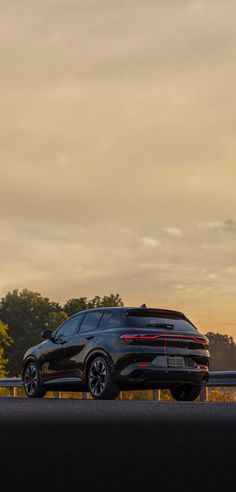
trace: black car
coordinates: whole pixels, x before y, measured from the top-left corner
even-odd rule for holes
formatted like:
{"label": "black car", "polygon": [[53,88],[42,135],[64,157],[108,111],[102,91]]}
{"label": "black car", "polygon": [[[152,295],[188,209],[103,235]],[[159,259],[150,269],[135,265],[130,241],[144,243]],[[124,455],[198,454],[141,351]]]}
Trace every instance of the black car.
{"label": "black car", "polygon": [[195,400],[199,394],[203,383],[207,382],[209,361],[208,340],[181,312],[163,309],[154,309],[141,306],[128,308],[121,307],[92,309],[77,313],[68,319],[53,333],[49,330],[44,331],[42,335],[45,341],[31,348],[25,353],[23,361],[23,380],[25,391],[28,397],[43,397],[47,390],[62,391],[89,391],[95,399],[115,399],[121,390],[156,389],[164,388],[169,389],[176,400]]}

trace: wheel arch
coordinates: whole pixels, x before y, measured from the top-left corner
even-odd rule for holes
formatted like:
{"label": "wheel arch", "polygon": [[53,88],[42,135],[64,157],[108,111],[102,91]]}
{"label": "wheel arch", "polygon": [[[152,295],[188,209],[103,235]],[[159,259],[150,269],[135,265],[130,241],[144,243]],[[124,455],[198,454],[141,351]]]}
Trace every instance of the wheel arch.
{"label": "wheel arch", "polygon": [[30,355],[23,361],[22,372],[22,380],[24,375],[24,374],[26,366],[27,366],[29,362],[35,362],[37,365],[38,367],[38,362],[35,356],[31,355]]}
{"label": "wheel arch", "polygon": [[114,363],[112,358],[110,354],[105,350],[101,348],[96,348],[88,354],[86,359],[85,362],[85,376],[87,381],[88,372],[90,365],[94,359],[95,360],[98,356],[103,356],[109,364],[111,368],[114,368]]}

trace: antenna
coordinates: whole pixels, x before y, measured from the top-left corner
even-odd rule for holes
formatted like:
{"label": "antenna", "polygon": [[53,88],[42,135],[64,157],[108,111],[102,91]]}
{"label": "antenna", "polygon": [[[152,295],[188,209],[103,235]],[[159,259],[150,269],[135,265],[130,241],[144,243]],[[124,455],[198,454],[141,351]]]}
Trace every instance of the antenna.
{"label": "antenna", "polygon": [[142,308],[147,308],[146,304],[143,304],[139,307]]}

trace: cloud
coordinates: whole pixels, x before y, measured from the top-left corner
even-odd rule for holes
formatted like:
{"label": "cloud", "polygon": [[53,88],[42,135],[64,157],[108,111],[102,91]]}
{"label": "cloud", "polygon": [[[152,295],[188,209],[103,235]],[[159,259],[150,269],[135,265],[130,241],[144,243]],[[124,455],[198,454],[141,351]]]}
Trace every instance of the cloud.
{"label": "cloud", "polygon": [[200,229],[211,231],[220,232],[227,232],[231,233],[231,232],[235,233],[236,231],[236,220],[230,218],[220,222],[222,221],[212,221],[202,222],[198,224]]}
{"label": "cloud", "polygon": [[225,220],[221,226],[221,230],[229,232],[236,232],[236,221],[234,219],[230,219],[230,218],[226,220]]}
{"label": "cloud", "polygon": [[227,274],[236,276],[236,267],[235,265],[232,265],[227,267],[224,269],[225,274],[226,273]]}
{"label": "cloud", "polygon": [[165,230],[169,235],[177,237],[182,237],[183,235],[183,233],[181,229],[177,227],[166,227]]}
{"label": "cloud", "polygon": [[[236,281],[234,272],[236,223],[233,215],[236,207],[235,188],[236,176],[235,155],[236,109],[235,26],[236,0],[196,1],[180,0],[173,2],[146,0],[95,1],[47,0],[40,2],[3,2],[0,23],[1,91],[0,135],[1,181],[0,206],[0,289],[3,296],[9,288],[20,287],[32,288],[62,301],[72,296],[101,294],[116,290],[128,304],[141,304],[145,296],[149,303],[189,310],[201,323],[219,329],[222,323],[236,319]],[[218,275],[219,283],[211,275]]]}
{"label": "cloud", "polygon": [[211,280],[217,280],[218,282],[219,278],[219,275],[217,273],[211,272],[213,273],[208,274],[208,278]]}
{"label": "cloud", "polygon": [[142,245],[142,246],[147,247],[156,248],[160,246],[160,241],[154,238],[147,236],[140,238],[140,241]]}

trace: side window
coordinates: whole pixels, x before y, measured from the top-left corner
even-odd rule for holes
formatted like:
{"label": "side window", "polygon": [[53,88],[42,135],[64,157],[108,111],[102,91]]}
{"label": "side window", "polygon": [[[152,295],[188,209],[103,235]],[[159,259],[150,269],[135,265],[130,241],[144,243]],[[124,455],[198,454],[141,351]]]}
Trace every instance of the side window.
{"label": "side window", "polygon": [[100,320],[102,316],[102,313],[100,312],[91,312],[87,314],[86,314],[83,320],[80,328],[79,333],[81,333],[94,330],[96,329]]}
{"label": "side window", "polygon": [[59,328],[55,334],[56,338],[61,337],[68,337],[72,335],[76,332],[77,327],[84,315],[80,314],[82,315],[78,315],[71,318],[67,321]]}
{"label": "side window", "polygon": [[121,325],[121,321],[118,317],[113,314],[109,312],[105,312],[99,324],[99,329],[107,328],[120,327]]}
{"label": "side window", "polygon": [[108,322],[112,316],[112,313],[108,312],[105,312],[102,317],[99,324],[99,329],[101,329],[101,330],[106,327],[107,327]]}

